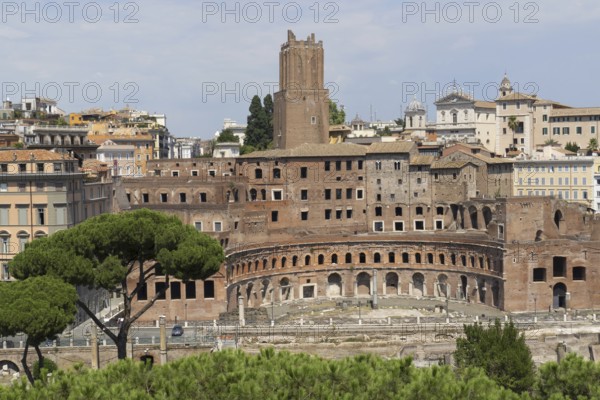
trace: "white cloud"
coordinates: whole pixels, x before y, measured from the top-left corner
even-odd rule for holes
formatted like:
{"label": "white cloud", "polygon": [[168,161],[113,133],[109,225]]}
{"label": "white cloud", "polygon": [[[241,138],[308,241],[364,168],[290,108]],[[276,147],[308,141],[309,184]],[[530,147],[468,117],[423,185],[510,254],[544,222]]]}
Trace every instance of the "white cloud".
{"label": "white cloud", "polygon": [[[269,82],[278,82],[279,49],[291,28],[299,39],[313,33],[324,42],[326,81],[335,83],[339,89],[335,95],[351,118],[358,112],[367,119],[373,107],[381,120],[399,117],[407,97],[406,83],[417,83],[431,107],[436,83],[446,83],[453,80],[486,83],[501,79],[506,69],[515,81],[535,81],[540,87],[540,95],[574,105],[599,105],[600,82],[594,78],[600,58],[596,51],[600,13],[600,3],[589,0],[576,0],[568,3],[552,0],[537,3],[540,9],[524,8],[528,2],[519,3],[519,19],[515,22],[514,2],[500,2],[503,18],[497,23],[491,23],[479,12],[471,23],[464,9],[459,22],[448,21],[452,15],[406,15],[407,2],[384,0],[339,3],[326,9],[327,3],[299,2],[303,12],[299,22],[291,22],[291,9],[283,14],[283,4],[276,9],[271,23],[265,7],[260,21],[249,23],[249,15],[232,15],[220,11],[215,15],[202,14],[203,8],[216,3],[179,0],[170,3],[148,0],[140,4],[135,16],[140,22],[129,24],[122,23],[127,10],[120,9],[119,23],[112,22],[111,1],[98,1],[104,11],[102,22],[91,24],[79,17],[72,23],[23,23],[14,17],[0,26],[0,37],[4,38],[3,82],[60,82],[97,83],[103,90],[102,99],[93,104],[80,93],[73,102],[60,103],[68,111],[99,106],[108,108],[122,106],[126,96],[133,93],[130,82],[136,90],[134,107],[167,113],[171,130],[177,135],[199,135],[207,137],[220,128],[223,118],[230,117],[244,122],[249,105],[240,94],[206,96],[202,89],[208,84],[217,84],[220,90],[248,86],[255,82],[266,91]],[[522,20],[533,11],[539,22],[527,24]],[[327,15],[337,23],[325,23]],[[248,1],[239,4],[240,14]],[[234,2],[228,2],[228,9],[234,9]],[[440,11],[448,2],[439,2]]]}

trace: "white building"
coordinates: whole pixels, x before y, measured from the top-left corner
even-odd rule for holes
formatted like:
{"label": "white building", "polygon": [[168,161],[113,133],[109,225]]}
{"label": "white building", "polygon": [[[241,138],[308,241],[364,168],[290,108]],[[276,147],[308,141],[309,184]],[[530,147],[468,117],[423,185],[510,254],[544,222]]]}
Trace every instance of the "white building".
{"label": "white building", "polygon": [[[245,136],[247,125],[239,124],[235,121],[231,119],[225,118],[223,125],[223,130],[227,129],[231,130],[236,137],[238,137],[240,144],[244,144]],[[217,137],[221,132],[217,132],[214,137]]]}
{"label": "white building", "polygon": [[32,118],[35,112],[42,112],[49,115],[59,115],[64,116],[65,112],[58,107],[55,100],[37,97],[33,98],[21,98],[21,110],[25,118]]}
{"label": "white building", "polygon": [[224,142],[222,143],[216,143],[214,147],[213,154],[213,158],[232,158],[239,157],[240,153],[240,144],[232,142],[228,143]]}
{"label": "white building", "polygon": [[188,159],[198,157],[203,155],[203,150],[200,144],[201,139],[195,138],[176,138],[174,145],[174,158],[179,159]]}
{"label": "white building", "polygon": [[495,151],[497,126],[496,125],[496,103],[477,100],[467,93],[465,93],[456,84],[453,89],[446,95],[442,97],[435,102],[436,108],[436,123],[435,128],[438,140],[444,143],[455,141],[471,143],[479,143],[491,151]]}
{"label": "white building", "polygon": [[374,137],[377,133],[376,129],[372,129],[369,124],[361,119],[357,113],[355,117],[351,122],[351,133],[347,136],[352,138],[367,137]]}
{"label": "white building", "polygon": [[107,163],[111,171],[111,176],[141,176],[141,167],[136,167],[134,155],[135,147],[134,145],[120,145],[108,139],[99,146],[96,152],[96,160]]}

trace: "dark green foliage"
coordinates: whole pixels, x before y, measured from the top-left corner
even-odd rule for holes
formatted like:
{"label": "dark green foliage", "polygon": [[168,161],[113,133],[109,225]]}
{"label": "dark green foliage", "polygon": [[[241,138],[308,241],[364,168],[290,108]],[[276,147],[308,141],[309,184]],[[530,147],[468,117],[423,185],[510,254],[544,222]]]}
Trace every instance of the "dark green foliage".
{"label": "dark green foliage", "polygon": [[263,102],[264,108],[268,123],[267,128],[267,137],[269,137],[272,141],[273,137],[273,121],[274,105],[273,100],[271,94],[267,94],[264,99]]}
{"label": "dark green foliage", "polygon": [[502,386],[515,392],[520,393],[531,389],[534,382],[534,367],[530,351],[525,342],[524,336],[518,332],[512,321],[503,326],[498,319],[494,324],[484,328],[483,324],[465,325],[464,329],[466,337],[457,339],[457,348],[455,355],[457,366],[463,370],[471,367],[482,368],[488,376]]}
{"label": "dark green foliage", "polygon": [[541,366],[539,372],[539,380],[537,386],[537,398],[544,399],[550,398],[555,399],[596,399],[600,398],[600,365],[591,361],[587,361],[575,354],[569,354],[560,363],[552,362],[547,363]]}
{"label": "dark green foliage", "polygon": [[242,155],[254,152],[257,149],[252,146],[248,145],[242,145],[240,149],[240,154]]}
{"label": "dark green foliage", "polygon": [[[43,377],[48,373],[52,373],[58,370],[58,366],[51,360],[47,358],[44,358],[42,364],[43,366],[40,372],[40,363],[37,359],[34,363],[32,369],[33,376],[35,380],[39,379],[41,375]],[[42,374],[39,373],[42,372]]]}
{"label": "dark green foliage", "polygon": [[567,142],[564,147],[565,149],[570,151],[576,153],[578,152],[580,148],[576,143],[572,142]]}
{"label": "dark green foliage", "polygon": [[[104,324],[81,302],[76,302],[117,345],[120,359],[125,357],[125,349],[129,328],[168,288],[170,277],[186,280],[205,279],[218,271],[224,259],[223,250],[217,241],[189,226],[182,223],[177,217],[158,212],[143,209],[119,214],[104,214],[86,221],[70,229],[58,232],[47,238],[35,240],[9,263],[12,275],[21,280],[33,276],[54,276],[70,284],[114,290],[119,287],[124,299],[123,321],[118,334],[106,330]],[[165,289],[154,296],[135,314],[131,315],[131,304],[140,288],[153,277],[158,267],[167,274]],[[132,288],[128,286],[127,277],[137,284]]]}
{"label": "dark green foliage", "polygon": [[229,129],[224,129],[219,135],[216,140],[218,143],[233,142],[239,142],[239,138],[235,135],[234,134],[232,130],[228,128]]}
{"label": "dark green foliage", "polygon": [[48,276],[28,278],[23,281],[0,283],[0,332],[1,336],[13,336],[18,333],[24,333],[27,337],[23,353],[22,366],[29,380],[33,381],[34,377],[29,369],[27,362],[27,356],[30,346],[35,348],[38,355],[38,361],[42,363],[44,359],[38,346],[47,339],[61,333],[67,326],[73,322],[76,311],[75,304],[78,298],[75,288],[59,279]]}
{"label": "dark green foliage", "polygon": [[340,125],[345,123],[345,112],[342,108],[338,110],[337,105],[334,101],[330,100],[329,101],[329,123],[333,125]]}
{"label": "dark green foliage", "polygon": [[457,376],[448,366],[419,369],[413,366],[410,359],[385,360],[369,354],[342,360],[325,360],[303,354],[293,354],[266,349],[256,356],[247,355],[239,351],[228,351],[194,356],[149,369],[141,363],[128,360],[113,364],[97,372],[81,369],[71,372],[58,371],[52,382],[45,387],[39,383],[29,390],[23,385],[17,385],[4,391],[0,390],[0,399],[43,399],[47,400],[70,399],[205,399],[209,400],[228,399],[244,400],[293,399],[345,399],[349,400],[428,399],[520,399],[518,395],[501,388],[478,370],[469,370],[462,376]]}
{"label": "dark green foliage", "polygon": [[247,146],[251,146],[259,150],[267,149],[273,138],[272,133],[272,123],[269,119],[269,117],[264,107],[262,106],[260,97],[256,95],[252,99],[249,109],[250,114],[247,119],[247,123],[246,134],[244,144]]}

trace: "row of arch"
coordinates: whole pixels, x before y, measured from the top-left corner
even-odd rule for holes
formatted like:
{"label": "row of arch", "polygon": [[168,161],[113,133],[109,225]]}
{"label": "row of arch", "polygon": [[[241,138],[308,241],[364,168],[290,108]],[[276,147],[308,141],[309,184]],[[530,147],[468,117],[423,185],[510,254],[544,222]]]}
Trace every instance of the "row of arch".
{"label": "row of arch", "polygon": [[[412,254],[408,252],[400,252],[400,257],[396,257],[396,252],[373,252],[371,256],[367,258],[367,253],[361,251],[356,258],[351,252],[346,252],[343,258],[334,253],[327,257],[323,254],[319,254],[316,258],[316,266],[323,265],[336,266],[341,264],[345,265],[364,264],[421,264],[444,265],[475,268],[486,271],[501,273],[501,265],[489,256],[479,256],[462,254],[458,255],[452,252],[448,257],[442,253],[436,255],[432,252],[416,252]],[[314,267],[312,255],[308,254],[301,259],[298,255],[292,256],[289,263],[286,255],[280,258],[274,257],[270,261],[266,258],[231,265],[230,270],[231,278],[235,278],[243,275],[277,269],[284,269],[290,267]]]}
{"label": "row of arch", "polygon": [[[303,299],[350,297],[363,298],[371,298],[375,292],[382,297],[394,297],[435,298],[450,299],[490,305],[496,307],[501,307],[501,285],[499,280],[478,276],[470,276],[463,274],[449,274],[442,272],[422,272],[406,271],[402,274],[395,271],[383,271],[377,278],[374,272],[365,271],[355,272],[332,272],[324,275],[315,281],[296,276],[291,277],[285,276],[250,280],[232,287],[230,294],[236,298],[241,297],[247,307],[258,307],[265,304],[280,303]],[[229,303],[236,305],[236,300]]]}
{"label": "row of arch", "polygon": [[[30,233],[26,231],[20,231],[15,235],[17,239],[16,241],[12,239],[12,234],[5,230],[1,230],[0,233],[0,254],[15,254],[19,252],[24,250],[25,244],[29,242],[30,238]],[[46,237],[48,233],[41,231],[36,231],[34,234],[34,238]]]}
{"label": "row of arch", "polygon": [[56,135],[53,137],[50,135],[44,135],[41,143],[47,145],[81,145],[85,143],[85,136],[79,136],[75,135],[71,140],[71,135]]}

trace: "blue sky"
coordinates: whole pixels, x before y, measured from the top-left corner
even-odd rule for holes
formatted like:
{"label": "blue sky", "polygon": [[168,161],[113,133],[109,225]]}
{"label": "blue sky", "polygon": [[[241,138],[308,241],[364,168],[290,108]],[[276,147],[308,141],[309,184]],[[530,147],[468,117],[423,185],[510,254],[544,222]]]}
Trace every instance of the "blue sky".
{"label": "blue sky", "polygon": [[291,28],[299,39],[314,32],[325,48],[325,79],[334,99],[344,105],[349,119],[358,114],[368,120],[372,111],[381,120],[397,119],[414,96],[427,103],[431,120],[436,92],[453,81],[473,87],[476,98],[485,99],[507,71],[513,82],[525,92],[538,92],[539,96],[574,106],[600,106],[599,52],[597,42],[600,32],[600,2],[590,0],[521,2],[505,1],[409,2],[379,0],[364,2],[269,1],[246,2],[156,1],[132,2],[92,1],[28,3],[25,10],[21,2],[2,2],[0,36],[3,43],[2,94],[18,101],[24,92],[36,91],[59,100],[59,105],[68,112],[97,107],[122,107],[126,102],[138,109],[167,114],[169,128],[175,136],[208,138],[221,127],[224,117],[246,122],[250,97],[259,89],[264,96],[278,80],[278,52]]}

